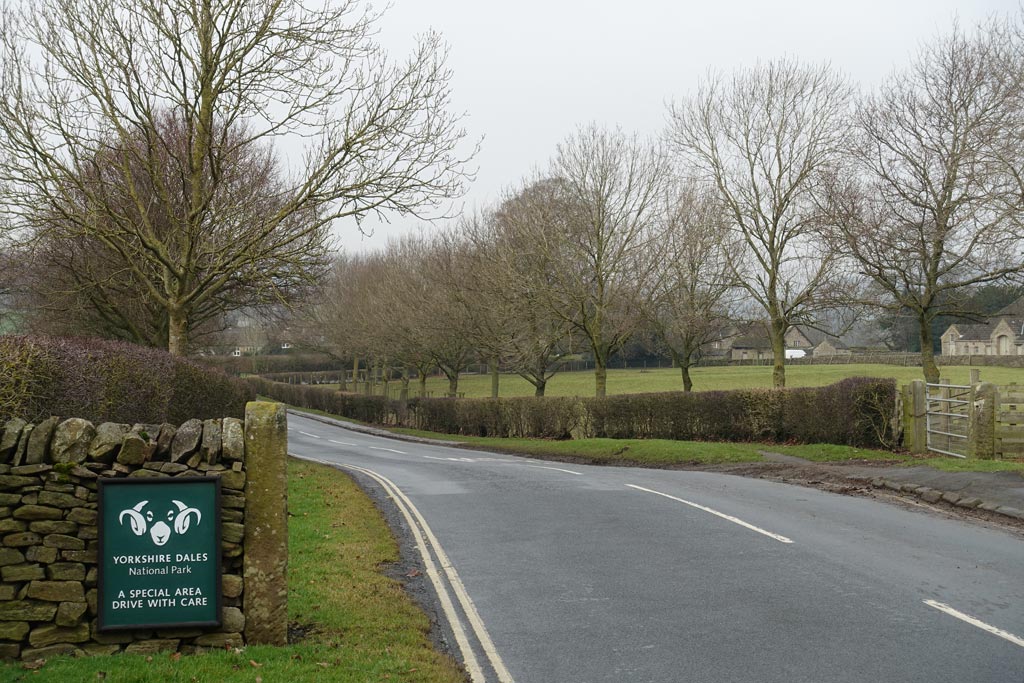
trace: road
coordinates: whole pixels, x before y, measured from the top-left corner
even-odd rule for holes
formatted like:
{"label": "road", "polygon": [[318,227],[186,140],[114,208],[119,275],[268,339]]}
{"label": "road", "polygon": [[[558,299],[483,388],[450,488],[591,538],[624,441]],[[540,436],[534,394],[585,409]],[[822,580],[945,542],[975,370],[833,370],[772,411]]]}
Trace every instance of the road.
{"label": "road", "polygon": [[425,553],[425,573],[437,586],[440,613],[449,615],[462,658],[474,680],[523,683],[832,682],[860,681],[1024,683],[1024,541],[1009,532],[881,502],[766,481],[711,473],[571,465],[380,438],[289,414],[289,453],[345,467],[365,486],[390,494],[411,522],[408,530]]}

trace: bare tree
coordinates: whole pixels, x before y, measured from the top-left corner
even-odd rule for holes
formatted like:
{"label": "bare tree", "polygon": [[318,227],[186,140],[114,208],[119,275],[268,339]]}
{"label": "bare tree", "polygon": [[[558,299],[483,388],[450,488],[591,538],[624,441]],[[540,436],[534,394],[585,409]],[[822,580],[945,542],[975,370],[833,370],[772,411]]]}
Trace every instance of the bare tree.
{"label": "bare tree", "polygon": [[409,312],[410,319],[415,322],[414,333],[418,335],[436,365],[448,380],[448,397],[457,397],[460,376],[477,356],[479,332],[478,323],[481,318],[477,313],[480,307],[470,291],[475,274],[471,254],[465,249],[466,243],[450,233],[420,239],[418,259],[406,261],[404,265],[415,270],[405,278],[418,294],[409,300],[417,309]]}
{"label": "bare tree", "polygon": [[330,274],[299,308],[297,319],[304,345],[329,354],[342,363],[352,364],[352,391],[357,390],[360,374],[364,372],[367,383],[371,381],[370,373],[375,365],[385,364],[386,359],[395,359],[398,354],[397,338],[389,327],[392,313],[400,313],[393,309],[390,272],[394,266],[390,252],[379,252],[363,255],[337,254]]}
{"label": "bare tree", "polygon": [[859,134],[851,155],[851,168],[834,182],[830,209],[842,245],[878,291],[880,301],[893,311],[911,315],[919,325],[923,370],[928,381],[938,381],[939,373],[934,357],[932,323],[938,315],[971,313],[962,306],[974,285],[1004,280],[1022,270],[1024,192],[1019,178],[1024,158],[1020,133],[1024,108],[1021,62],[1014,60],[1012,37],[994,23],[968,35],[959,29],[922,47],[909,67],[891,77],[878,92],[863,99],[857,113]]}
{"label": "bare tree", "polygon": [[[0,16],[0,177],[5,218],[19,232],[55,230],[100,241],[167,314],[168,350],[179,355],[187,351],[189,327],[199,305],[225,291],[242,273],[272,292],[275,278],[291,276],[309,254],[321,252],[330,226],[337,219],[389,212],[418,215],[462,191],[466,161],[455,152],[466,136],[448,107],[450,74],[445,65],[445,49],[438,35],[428,33],[405,63],[393,63],[372,39],[378,17],[355,0],[328,1],[314,8],[294,0],[77,0],[23,0]],[[238,159],[273,159],[278,142],[302,150],[301,162],[284,172],[268,163],[273,193],[256,192],[246,175],[234,172]],[[259,220],[253,220],[253,205],[260,206]]]}
{"label": "bare tree", "polygon": [[610,356],[622,347],[642,322],[641,302],[654,291],[661,249],[655,216],[658,197],[668,176],[668,163],[660,147],[617,131],[606,131],[592,125],[580,130],[559,146],[548,173],[551,191],[557,193],[552,222],[530,220],[522,222],[523,238],[545,262],[542,269],[550,281],[536,283],[545,306],[584,339],[595,362],[595,392],[598,397],[606,395],[607,365]]}
{"label": "bare tree", "polygon": [[463,230],[474,246],[477,261],[474,288],[483,305],[479,344],[501,360],[503,365],[523,378],[534,387],[535,396],[543,396],[549,379],[558,372],[569,345],[570,327],[563,315],[552,314],[549,288],[563,262],[532,239],[531,235],[564,223],[567,216],[555,182],[536,181],[508,193],[497,209],[463,223]]}
{"label": "bare tree", "polygon": [[18,260],[16,254],[5,241],[4,237],[0,234],[0,334],[11,331],[14,319],[13,310],[13,297],[15,290],[15,273],[18,267]]}
{"label": "bare tree", "polygon": [[664,270],[659,289],[645,307],[649,326],[681,371],[683,391],[691,391],[693,386],[690,370],[700,359],[708,344],[721,337],[722,331],[731,319],[737,285],[728,255],[736,246],[727,228],[727,220],[713,188],[672,187],[665,195],[662,207],[667,249],[663,265]]}
{"label": "bare tree", "polygon": [[785,60],[770,62],[735,73],[730,79],[710,74],[693,97],[671,107],[670,135],[676,150],[698,182],[714,186],[743,248],[730,255],[737,280],[765,314],[774,357],[773,385],[785,386],[785,335],[793,325],[813,323],[819,308],[832,305],[837,261],[828,244],[820,238],[822,177],[837,164],[848,142],[851,88],[827,67],[809,67]]}
{"label": "bare tree", "polygon": [[449,380],[449,395],[457,395],[459,377],[476,355],[472,332],[462,293],[452,291],[453,284],[461,282],[464,265],[458,252],[450,249],[444,238],[430,237],[424,234],[409,234],[391,242],[380,252],[347,259],[339,264],[321,302],[315,307],[316,325],[322,332],[322,337],[351,358],[367,360],[368,367],[382,370],[399,369],[404,394],[408,389],[409,370],[415,369],[420,379],[420,395],[425,395],[427,374],[434,368],[440,368]]}

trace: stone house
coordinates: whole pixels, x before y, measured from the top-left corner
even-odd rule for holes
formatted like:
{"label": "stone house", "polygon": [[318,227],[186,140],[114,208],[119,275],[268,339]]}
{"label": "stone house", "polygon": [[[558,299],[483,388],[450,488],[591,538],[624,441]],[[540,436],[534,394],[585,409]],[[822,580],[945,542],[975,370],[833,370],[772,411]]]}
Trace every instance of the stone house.
{"label": "stone house", "polygon": [[[708,355],[726,358],[732,360],[758,360],[771,359],[773,355],[766,322],[758,321],[750,323],[734,324],[724,329],[721,338],[712,342]],[[787,352],[802,351],[808,356],[850,355],[850,351],[842,341],[835,337],[804,326],[794,326],[787,332],[785,339]]]}
{"label": "stone house", "polygon": [[989,317],[986,321],[978,323],[955,323],[944,331],[941,338],[941,354],[946,356],[963,355],[994,355],[999,356],[1016,355],[1024,355],[1024,296]]}

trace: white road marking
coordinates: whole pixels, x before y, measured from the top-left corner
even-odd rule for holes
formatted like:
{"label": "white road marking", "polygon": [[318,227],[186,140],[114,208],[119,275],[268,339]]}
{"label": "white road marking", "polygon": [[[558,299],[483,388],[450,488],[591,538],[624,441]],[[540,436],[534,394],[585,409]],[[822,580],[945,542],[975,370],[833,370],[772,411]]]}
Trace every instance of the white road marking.
{"label": "white road marking", "polygon": [[1018,636],[988,624],[966,614],[962,613],[946,604],[933,600],[923,600],[924,604],[939,610],[976,627],[1004,639],[1021,647],[1024,647],[1024,639]]}
{"label": "white road marking", "polygon": [[[342,465],[364,473],[376,479],[388,491],[407,517],[410,527],[415,530],[416,526],[408,516],[408,512],[413,516],[433,549],[442,568],[482,648],[497,676],[499,683],[515,683],[500,656],[486,628],[453,565],[424,518],[415,506],[394,482],[373,471],[360,467],[349,465]],[[483,674],[478,668],[479,680],[483,681]],[[444,585],[437,582],[434,587],[441,589]]]}
{"label": "white road marking", "polygon": [[335,467],[345,467],[362,472],[377,481],[394,501],[405,518],[423,562],[428,578],[433,584],[444,612],[463,657],[463,661],[473,683],[485,683],[484,674],[469,643],[466,633],[455,609],[447,589],[441,579],[433,558],[427,549],[426,542],[411,513],[392,491],[388,485],[390,481],[372,471],[351,465],[302,456],[295,457]]}
{"label": "white road marking", "polygon": [[404,452],[399,450],[381,447],[376,447],[370,446],[369,448],[372,450],[386,451],[399,454],[407,454]]}
{"label": "white road marking", "polygon": [[582,476],[582,473],[560,468],[554,467],[541,466],[533,465],[526,465],[530,467],[549,470],[553,470],[570,474]]}
{"label": "white road marking", "polygon": [[348,442],[344,442],[331,439],[328,439],[329,442],[336,444],[350,446],[355,446],[358,444]]}
{"label": "white road marking", "polygon": [[299,433],[313,438],[319,439],[323,438],[321,437],[320,436],[306,432],[300,430]]}
{"label": "white road marking", "polygon": [[787,537],[773,533],[748,523],[738,518],[715,510],[711,508],[676,497],[671,495],[635,485],[629,484],[628,487],[638,490],[658,495],[684,504],[709,513],[736,524],[769,537],[783,543],[790,544],[794,542]]}
{"label": "white road marking", "polygon": [[438,457],[434,456],[423,455],[422,457],[428,459],[443,461],[460,462],[478,462],[471,458]]}

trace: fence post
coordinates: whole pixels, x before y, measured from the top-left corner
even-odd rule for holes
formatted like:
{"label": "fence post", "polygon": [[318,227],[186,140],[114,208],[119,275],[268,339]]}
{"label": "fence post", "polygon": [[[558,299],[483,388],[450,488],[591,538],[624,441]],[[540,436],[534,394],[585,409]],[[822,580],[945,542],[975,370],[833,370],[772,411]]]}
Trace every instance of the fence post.
{"label": "fence post", "polygon": [[973,458],[986,459],[993,459],[995,455],[995,425],[996,405],[998,401],[998,389],[994,384],[985,382],[978,385],[974,398],[968,437],[968,456]]}
{"label": "fence post", "polygon": [[245,452],[247,466],[245,523],[244,594],[246,621],[244,631],[247,644],[287,645],[287,560],[288,556],[287,511],[287,431],[286,412],[283,403],[251,402],[245,406]]}
{"label": "fence post", "polygon": [[904,423],[904,445],[912,454],[924,454],[927,450],[926,417],[926,402],[925,383],[921,380],[914,380],[904,387],[903,415]]}

